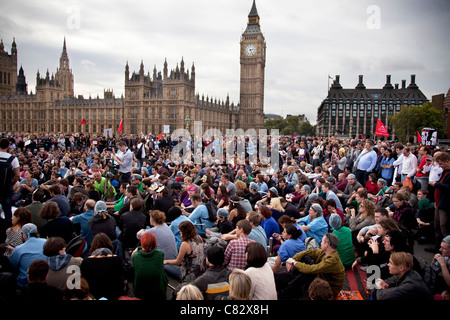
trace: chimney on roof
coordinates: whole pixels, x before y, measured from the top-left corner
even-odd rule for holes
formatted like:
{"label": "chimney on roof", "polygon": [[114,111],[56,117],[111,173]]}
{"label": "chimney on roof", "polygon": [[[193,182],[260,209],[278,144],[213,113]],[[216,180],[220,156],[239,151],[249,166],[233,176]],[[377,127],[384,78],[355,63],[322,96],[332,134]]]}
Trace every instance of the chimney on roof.
{"label": "chimney on roof", "polygon": [[402,80],[402,89],[405,89],[406,87],[406,80]]}
{"label": "chimney on roof", "polygon": [[413,89],[417,89],[418,87],[415,82],[415,76],[413,73],[411,76],[411,82],[409,86],[408,87],[408,88]]}
{"label": "chimney on roof", "polygon": [[364,89],[366,88],[363,83],[363,75],[359,75],[359,82],[355,89]]}
{"label": "chimney on roof", "polygon": [[395,89],[399,89],[399,84],[397,82],[395,85]]}
{"label": "chimney on roof", "polygon": [[385,89],[392,89],[393,87],[391,83],[391,75],[386,75],[386,83],[384,87],[382,88]]}

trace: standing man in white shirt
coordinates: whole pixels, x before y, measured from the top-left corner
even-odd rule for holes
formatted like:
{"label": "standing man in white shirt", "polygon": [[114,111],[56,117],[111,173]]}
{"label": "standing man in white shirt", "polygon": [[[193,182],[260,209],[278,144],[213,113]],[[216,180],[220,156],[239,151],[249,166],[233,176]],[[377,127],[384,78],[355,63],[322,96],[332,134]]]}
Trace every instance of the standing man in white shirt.
{"label": "standing man in white shirt", "polygon": [[423,171],[424,173],[429,172],[428,189],[429,191],[428,196],[430,200],[430,201],[434,202],[434,185],[433,187],[434,182],[438,182],[440,180],[443,170],[436,161],[436,157],[443,153],[440,151],[438,151],[434,153],[432,162],[428,161],[426,165],[424,166]]}
{"label": "standing man in white shirt", "polygon": [[116,145],[118,149],[118,152],[112,154],[112,158],[119,164],[120,183],[130,183],[131,171],[133,165],[133,161],[134,155],[128,147],[125,141],[119,141]]}
{"label": "standing man in white shirt", "polygon": [[401,182],[403,182],[408,176],[411,180],[414,177],[417,171],[418,161],[416,156],[412,153],[411,152],[409,147],[405,147],[402,152],[404,157],[402,164],[401,178]]}

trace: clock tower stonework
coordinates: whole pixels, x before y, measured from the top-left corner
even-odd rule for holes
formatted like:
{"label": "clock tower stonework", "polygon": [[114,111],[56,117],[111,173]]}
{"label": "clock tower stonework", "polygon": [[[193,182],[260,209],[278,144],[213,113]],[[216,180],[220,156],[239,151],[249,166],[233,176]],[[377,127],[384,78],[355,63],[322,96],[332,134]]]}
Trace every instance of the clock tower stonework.
{"label": "clock tower stonework", "polygon": [[241,37],[240,46],[240,106],[238,127],[244,130],[253,129],[257,130],[264,128],[264,76],[266,56],[266,45],[265,40],[260,28],[259,21],[260,19],[256,7],[255,0],[254,0],[251,10],[248,16],[248,23],[246,29]]}

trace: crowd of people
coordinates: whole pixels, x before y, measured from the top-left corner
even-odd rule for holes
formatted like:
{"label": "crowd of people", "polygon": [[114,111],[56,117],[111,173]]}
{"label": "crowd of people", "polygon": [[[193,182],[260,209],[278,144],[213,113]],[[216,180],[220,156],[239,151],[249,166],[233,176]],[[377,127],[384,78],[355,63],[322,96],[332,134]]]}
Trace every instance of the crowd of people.
{"label": "crowd of people", "polygon": [[[278,137],[277,149],[268,148],[268,152],[277,152],[278,166],[263,162],[258,152],[259,143],[248,139],[239,140],[246,145],[243,158],[236,152],[231,161],[213,157],[236,145],[236,141],[203,140],[197,147],[210,153],[201,161],[176,161],[173,152],[180,140],[172,141],[169,135],[122,135],[111,138],[102,135],[66,134],[9,134],[0,139],[0,244],[0,299],[28,301],[73,300],[121,300],[125,299],[156,300],[291,300],[296,299],[335,300],[343,289],[347,270],[357,269],[370,273],[377,267],[379,277],[367,289],[370,300],[449,300],[450,214],[450,151],[445,149],[387,141],[287,136]],[[430,262],[415,255],[415,243],[427,244],[434,257]],[[186,145],[194,151],[194,142]]]}

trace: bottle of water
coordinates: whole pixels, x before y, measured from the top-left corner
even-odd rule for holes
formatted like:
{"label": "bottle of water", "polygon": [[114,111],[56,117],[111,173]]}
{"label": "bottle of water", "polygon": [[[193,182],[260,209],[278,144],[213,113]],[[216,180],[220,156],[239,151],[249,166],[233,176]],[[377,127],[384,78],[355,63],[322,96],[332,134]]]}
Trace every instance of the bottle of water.
{"label": "bottle of water", "polygon": [[269,240],[269,256],[272,256],[273,254],[273,237],[270,237]]}
{"label": "bottle of water", "polygon": [[[433,265],[432,268],[434,271],[438,272],[441,268],[441,266],[437,260],[436,260]],[[444,259],[447,265],[449,258],[450,257],[440,255],[444,258]]]}

